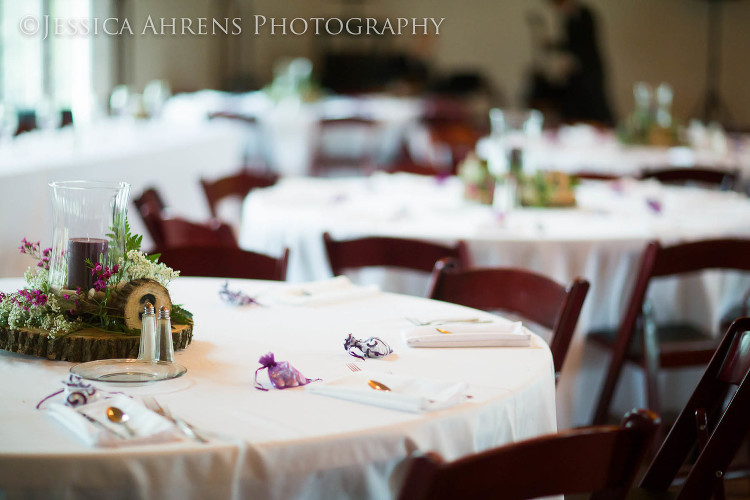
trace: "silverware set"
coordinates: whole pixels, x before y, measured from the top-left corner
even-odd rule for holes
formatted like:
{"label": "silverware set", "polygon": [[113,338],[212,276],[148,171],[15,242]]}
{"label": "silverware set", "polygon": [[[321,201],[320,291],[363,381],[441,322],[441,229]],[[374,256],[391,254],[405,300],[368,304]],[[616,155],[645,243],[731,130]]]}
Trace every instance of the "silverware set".
{"label": "silverware set", "polygon": [[[368,380],[368,386],[375,390],[379,391],[383,391],[387,392],[392,390],[389,387],[382,383],[374,380]],[[352,363],[346,363],[346,365],[350,371],[355,372],[362,371],[358,364]]]}
{"label": "silverware set", "polygon": [[195,427],[182,419],[172,415],[170,410],[158,403],[156,399],[152,397],[144,397],[143,402],[146,407],[170,421],[186,436],[198,442],[207,443],[210,441],[202,436],[195,428]]}

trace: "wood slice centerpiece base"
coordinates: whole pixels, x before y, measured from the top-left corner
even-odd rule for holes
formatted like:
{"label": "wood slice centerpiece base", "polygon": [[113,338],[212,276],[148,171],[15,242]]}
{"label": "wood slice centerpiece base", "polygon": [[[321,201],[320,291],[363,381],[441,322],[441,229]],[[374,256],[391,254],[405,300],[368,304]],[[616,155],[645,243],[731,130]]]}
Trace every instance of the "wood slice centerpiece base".
{"label": "wood slice centerpiece base", "polygon": [[[78,331],[49,340],[47,331],[36,329],[21,329],[15,330],[0,327],[0,349],[53,360],[60,360],[74,362],[85,362],[103,359],[137,358],[139,349],[140,336],[108,332],[97,329],[86,329]],[[175,351],[186,348],[192,340],[193,325],[172,325],[172,338]]]}
{"label": "wood slice centerpiece base", "polygon": [[[127,334],[105,331],[100,329],[88,328],[50,339],[46,330],[27,328],[12,329],[0,327],[0,349],[49,359],[76,362],[85,362],[106,359],[132,359],[138,356],[140,340],[140,334]],[[113,290],[109,299],[108,307],[117,310],[124,319],[127,329],[140,331],[142,312],[146,303],[151,303],[157,310],[162,305],[171,311],[172,303],[167,289],[158,282],[148,279],[137,279],[129,282],[122,282]],[[186,348],[192,340],[193,325],[172,324],[172,340],[175,351]],[[93,311],[98,307],[97,303],[81,299],[81,307],[83,311]],[[69,302],[65,307],[78,307],[74,299],[65,299]],[[63,290],[60,295],[75,296],[75,291]],[[97,292],[99,299],[103,298],[105,292]]]}

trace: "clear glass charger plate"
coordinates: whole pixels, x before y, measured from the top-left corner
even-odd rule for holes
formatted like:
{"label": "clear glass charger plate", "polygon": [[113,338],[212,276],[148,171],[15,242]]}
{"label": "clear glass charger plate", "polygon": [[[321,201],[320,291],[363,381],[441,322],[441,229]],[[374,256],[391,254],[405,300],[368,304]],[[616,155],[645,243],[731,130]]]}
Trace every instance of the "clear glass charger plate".
{"label": "clear glass charger plate", "polygon": [[136,383],[153,382],[177,378],[185,374],[187,369],[180,364],[163,361],[152,361],[136,359],[107,359],[88,362],[76,365],[70,368],[70,372],[83,378],[89,380],[104,382],[125,383]]}

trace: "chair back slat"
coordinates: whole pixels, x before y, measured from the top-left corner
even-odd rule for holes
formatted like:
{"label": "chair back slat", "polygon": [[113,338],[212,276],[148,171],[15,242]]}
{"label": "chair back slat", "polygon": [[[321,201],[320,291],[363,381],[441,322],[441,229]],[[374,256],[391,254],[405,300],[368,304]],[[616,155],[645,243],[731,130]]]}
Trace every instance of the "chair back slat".
{"label": "chair back slat", "polygon": [[676,168],[669,167],[665,168],[657,168],[647,169],[641,172],[640,179],[655,179],[662,183],[675,184],[690,184],[692,183],[715,187],[725,190],[733,189],[736,185],[739,175],[737,169],[729,170],[707,167]]}
{"label": "chair back slat", "polygon": [[285,281],[289,255],[289,250],[285,249],[279,258],[231,247],[189,245],[191,246],[170,247],[157,250],[161,253],[160,261],[175,269],[180,271],[182,276],[200,276]]}
{"label": "chair back slat", "polygon": [[750,270],[750,239],[715,239],[713,240],[705,240],[677,245],[669,247],[661,247],[658,253],[658,257],[651,271],[651,276],[666,276],[711,269],[728,270],[726,269]]}
{"label": "chair back slat", "polygon": [[434,454],[414,458],[399,496],[402,500],[410,499],[499,498],[511,500],[565,494],[593,493],[591,498],[621,499],[625,497],[658,424],[658,416],[645,410],[629,412],[620,427],[606,426],[577,429],[519,442],[473,455],[445,464]]}
{"label": "chair back slat", "polygon": [[323,237],[330,266],[334,275],[344,274],[347,269],[357,269],[365,267],[391,267],[419,271],[428,273],[432,271],[436,262],[443,258],[452,257],[464,262],[468,262],[468,252],[464,242],[459,242],[453,247],[420,240],[388,237],[369,237],[346,240],[335,240],[326,232]]}
{"label": "chair back slat", "polygon": [[244,170],[239,173],[212,181],[204,179],[200,180],[212,217],[218,217],[217,210],[218,204],[224,199],[230,197],[244,198],[253,189],[269,187],[275,184],[278,180],[278,175],[266,172],[253,172],[248,170]]}
{"label": "chair back slat", "polygon": [[163,241],[157,246],[162,247],[197,246],[217,246],[238,247],[237,242],[231,227],[224,223],[220,223],[215,220],[204,223],[198,223],[177,217],[161,219],[156,223],[160,225],[160,231],[163,237]]}

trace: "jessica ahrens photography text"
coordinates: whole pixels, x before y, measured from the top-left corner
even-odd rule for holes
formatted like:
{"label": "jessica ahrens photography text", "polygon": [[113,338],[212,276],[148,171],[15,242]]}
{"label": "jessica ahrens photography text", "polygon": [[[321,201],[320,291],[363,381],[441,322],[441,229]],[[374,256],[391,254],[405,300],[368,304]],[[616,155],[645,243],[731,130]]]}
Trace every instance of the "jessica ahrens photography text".
{"label": "jessica ahrens photography text", "polygon": [[445,18],[417,17],[372,18],[368,17],[341,18],[335,17],[267,17],[263,15],[253,15],[252,19],[234,18],[212,18],[148,17],[139,23],[126,18],[111,17],[105,18],[64,18],[44,15],[40,17],[30,15],[19,19],[19,31],[28,36],[54,37],[67,36],[132,36],[136,35],[175,36],[192,35],[196,36],[239,35],[243,34],[281,36],[322,35],[378,36],[439,35]]}

